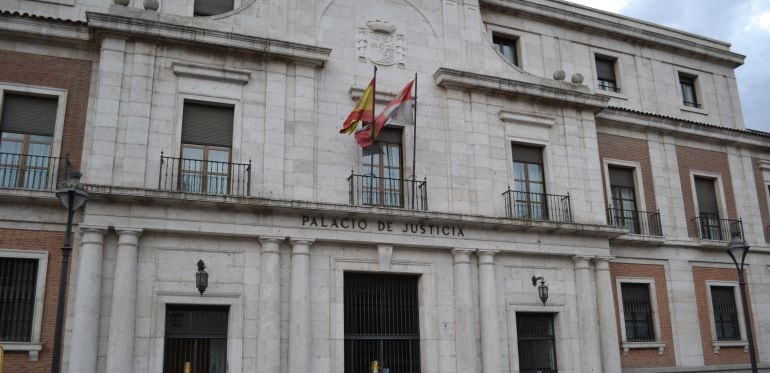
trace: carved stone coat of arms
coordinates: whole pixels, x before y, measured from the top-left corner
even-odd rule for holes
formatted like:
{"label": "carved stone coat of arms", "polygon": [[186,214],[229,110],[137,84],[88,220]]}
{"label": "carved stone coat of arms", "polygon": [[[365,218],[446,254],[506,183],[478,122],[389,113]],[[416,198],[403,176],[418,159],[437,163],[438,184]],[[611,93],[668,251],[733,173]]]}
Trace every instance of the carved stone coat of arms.
{"label": "carved stone coat of arms", "polygon": [[406,56],[406,48],[403,34],[397,34],[395,26],[386,21],[376,20],[366,22],[366,27],[359,27],[357,30],[358,35],[357,42],[357,55],[358,61],[364,61],[369,60],[376,64],[387,66],[397,64],[398,67],[405,68]]}

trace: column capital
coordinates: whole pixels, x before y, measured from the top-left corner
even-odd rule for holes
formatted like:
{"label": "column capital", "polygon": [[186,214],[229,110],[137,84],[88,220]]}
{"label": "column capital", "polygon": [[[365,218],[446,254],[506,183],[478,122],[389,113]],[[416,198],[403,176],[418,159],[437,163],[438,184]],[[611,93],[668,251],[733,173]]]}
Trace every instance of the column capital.
{"label": "column capital", "polygon": [[90,226],[80,225],[78,228],[81,236],[80,241],[81,245],[93,243],[94,244],[103,244],[105,235],[107,231],[108,227],[96,226]]}
{"label": "column capital", "polygon": [[143,233],[143,229],[139,228],[127,228],[115,227],[115,231],[120,235],[133,235],[138,237],[139,236]]}
{"label": "column capital", "polygon": [[499,251],[500,250],[486,249],[480,249],[477,251],[477,255],[479,258],[479,265],[494,264],[494,257]]}
{"label": "column capital", "polygon": [[311,246],[315,241],[315,239],[294,238],[289,237],[289,241],[292,246],[298,245],[302,245]]}
{"label": "column capital", "polygon": [[310,255],[310,247],[314,242],[316,240],[308,239],[291,239],[291,237],[289,241],[292,247],[292,255]]}
{"label": "column capital", "polygon": [[273,236],[260,236],[259,238],[262,248],[262,252],[278,252],[280,245],[285,239],[285,237]]}
{"label": "column capital", "polygon": [[454,262],[455,264],[462,263],[470,263],[470,254],[475,251],[474,249],[458,248],[453,248],[451,251],[454,256]]}
{"label": "column capital", "polygon": [[572,258],[575,264],[575,269],[589,269],[590,267],[590,261],[595,258],[593,257],[595,256],[583,255],[574,255]]}
{"label": "column capital", "polygon": [[127,245],[138,246],[138,242],[141,235],[143,231],[142,229],[124,228],[117,228],[116,226],[115,230],[118,235],[118,245],[122,246]]}
{"label": "column capital", "polygon": [[79,231],[85,233],[98,233],[103,234],[107,233],[108,227],[104,226],[84,225],[83,226],[82,224],[78,226]]}
{"label": "column capital", "polygon": [[615,257],[609,256],[596,256],[594,259],[596,270],[609,270],[609,265],[610,261]]}

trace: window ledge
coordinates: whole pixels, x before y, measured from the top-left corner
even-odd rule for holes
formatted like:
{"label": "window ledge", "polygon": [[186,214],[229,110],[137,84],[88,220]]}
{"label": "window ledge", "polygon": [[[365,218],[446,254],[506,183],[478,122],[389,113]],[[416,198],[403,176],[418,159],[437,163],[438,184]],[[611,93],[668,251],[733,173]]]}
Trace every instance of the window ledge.
{"label": "window ledge", "polygon": [[683,104],[679,106],[681,110],[684,111],[690,112],[703,115],[708,115],[707,113],[702,107],[700,108],[689,106],[683,105]]}
{"label": "window ledge", "polygon": [[605,90],[599,89],[601,88],[596,88],[595,93],[599,95],[603,95],[606,96],[623,100],[628,100],[628,96],[625,94],[621,92],[616,92]]}
{"label": "window ledge", "polygon": [[42,348],[42,344],[34,342],[0,342],[0,346],[2,347],[4,351],[27,351],[29,354],[29,361],[38,361],[38,355]]}
{"label": "window ledge", "polygon": [[714,353],[719,354],[721,347],[743,347],[744,352],[748,352],[748,340],[732,340],[730,341],[712,341],[712,346],[714,349]]}
{"label": "window ledge", "polygon": [[622,345],[624,351],[624,355],[628,354],[629,350],[634,349],[658,349],[658,355],[663,355],[664,350],[666,346],[666,343],[662,341],[654,341],[652,342],[623,342]]}

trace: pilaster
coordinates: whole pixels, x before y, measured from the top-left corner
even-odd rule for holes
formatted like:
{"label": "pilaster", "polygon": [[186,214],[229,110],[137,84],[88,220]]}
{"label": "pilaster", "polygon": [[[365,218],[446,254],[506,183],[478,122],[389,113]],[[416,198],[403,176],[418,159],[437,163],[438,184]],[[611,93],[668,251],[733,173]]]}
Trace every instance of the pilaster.
{"label": "pilaster", "polygon": [[470,264],[470,254],[474,251],[469,249],[453,249],[454,263],[455,331],[455,347],[457,363],[457,372],[475,372],[479,371],[478,353],[476,339],[477,332],[473,298]]}
{"label": "pilaster", "polygon": [[575,267],[576,299],[580,341],[580,351],[582,372],[587,373],[595,373],[602,372],[602,361],[601,357],[599,335],[597,330],[597,326],[599,322],[597,313],[596,296],[594,282],[591,272],[590,261],[593,257],[576,255],[573,259]]}
{"label": "pilaster", "polygon": [[485,373],[494,373],[500,371],[500,340],[498,331],[500,327],[498,319],[497,304],[496,300],[497,294],[495,275],[495,268],[494,255],[499,251],[491,250],[479,250],[477,254],[479,259],[479,292],[480,314],[481,336],[481,349],[482,371]]}
{"label": "pilaster", "polygon": [[311,334],[310,293],[310,247],[314,241],[305,239],[290,239],[292,251],[290,294],[289,335],[289,372],[308,372],[312,371],[310,364],[312,335]]}
{"label": "pilaster", "polygon": [[611,257],[595,257],[596,296],[598,312],[601,349],[603,372],[621,372],[618,336],[618,328],[616,323],[615,310],[613,302],[612,284],[609,263]]}
{"label": "pilaster", "polygon": [[280,373],[280,367],[280,261],[279,254],[280,244],[286,239],[283,237],[259,237],[262,248],[260,267],[260,280],[259,311],[257,345],[257,371],[267,373]]}

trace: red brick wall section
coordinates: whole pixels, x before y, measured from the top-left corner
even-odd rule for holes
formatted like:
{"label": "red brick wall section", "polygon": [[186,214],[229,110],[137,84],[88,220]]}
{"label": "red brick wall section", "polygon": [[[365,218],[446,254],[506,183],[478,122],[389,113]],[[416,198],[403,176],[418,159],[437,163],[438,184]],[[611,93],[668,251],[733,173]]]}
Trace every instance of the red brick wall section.
{"label": "red brick wall section", "polygon": [[76,169],[79,169],[81,158],[90,86],[92,66],[91,61],[64,58],[8,51],[0,51],[0,81],[25,85],[63,89],[67,89],[67,99],[61,153],[62,158],[68,154]]}
{"label": "red brick wall section", "polygon": [[698,237],[696,224],[693,220],[696,216],[695,203],[694,203],[690,170],[699,171],[703,171],[720,174],[724,190],[724,194],[727,207],[727,217],[720,218],[737,219],[733,190],[727,156],[725,153],[683,146],[678,145],[676,147],[681,184],[689,236],[693,238]]}
{"label": "red brick wall section", "polygon": [[[695,285],[696,298],[704,358],[706,365],[739,364],[748,364],[750,361],[748,350],[744,352],[744,347],[721,347],[719,353],[714,353],[714,348],[712,344],[716,337],[712,336],[711,327],[711,320],[709,314],[709,305],[707,293],[708,289],[706,283],[707,280],[737,282],[737,271],[733,268],[697,267],[693,267],[693,277]],[[750,311],[751,309],[751,300],[747,290],[747,295]],[[756,327],[752,327],[753,335],[756,336]],[[755,338],[755,351],[759,350],[756,344],[757,342]],[[752,319],[752,325],[757,324]],[[743,314],[738,316],[743,319]]]}
{"label": "red brick wall section", "polygon": [[38,362],[30,362],[28,352],[16,352],[6,351],[4,360],[3,373],[49,372],[51,368],[52,350],[54,335],[60,274],[61,254],[60,246],[63,242],[64,236],[63,232],[0,229],[0,247],[7,249],[49,251],[42,319],[41,340],[42,346]]}
{"label": "red brick wall section", "polygon": [[[656,212],[656,205],[649,151],[647,140],[638,139],[610,134],[598,133],[597,139],[602,166],[605,158],[638,162],[640,165],[643,182],[644,195],[646,206],[637,206],[640,210],[645,209],[649,212]],[[603,182],[606,176],[602,171]],[[609,206],[609,201],[605,200],[605,204]]]}
{"label": "red brick wall section", "polygon": [[752,158],[752,164],[754,172],[755,181],[759,203],[759,207],[762,220],[763,230],[766,243],[770,243],[770,210],[768,207],[768,188],[765,180],[764,179],[763,173],[759,166],[761,160],[757,158]]}
{"label": "red brick wall section", "polygon": [[664,341],[666,345],[662,355],[658,354],[658,348],[644,349],[630,349],[627,355],[624,355],[622,346],[619,346],[621,355],[621,364],[623,368],[674,367],[676,364],[668,297],[665,270],[663,265],[620,263],[610,263],[613,294],[615,302],[615,312],[618,325],[618,340],[622,342],[622,336],[620,328],[625,328],[624,324],[620,319],[616,281],[617,276],[623,277],[654,278],[661,336],[657,338]]}

